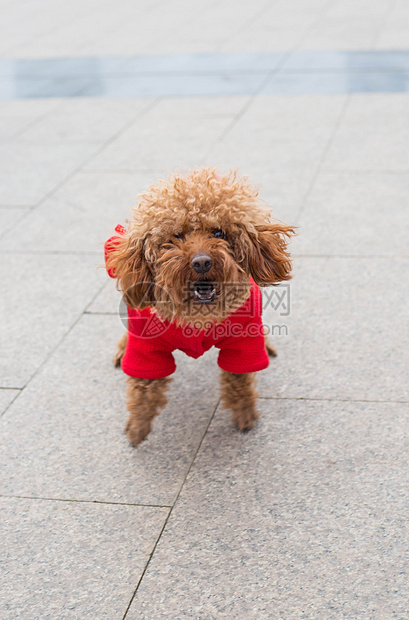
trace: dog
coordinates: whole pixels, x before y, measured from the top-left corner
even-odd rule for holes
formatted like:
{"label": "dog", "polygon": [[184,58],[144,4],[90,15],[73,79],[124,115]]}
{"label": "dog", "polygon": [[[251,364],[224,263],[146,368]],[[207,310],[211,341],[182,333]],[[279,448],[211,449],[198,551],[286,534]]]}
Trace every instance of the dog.
{"label": "dog", "polygon": [[269,213],[258,198],[258,190],[235,171],[219,176],[214,168],[199,168],[184,176],[177,173],[167,180],[159,182],[141,195],[126,228],[118,226],[116,232],[105,244],[106,267],[110,276],[115,278],[128,309],[128,331],[119,342],[114,364],[121,367],[127,375],[127,407],[130,415],[125,429],[130,442],[136,447],[151,431],[153,419],[167,403],[166,392],[176,365],[171,351],[180,349],[192,357],[198,357],[213,345],[220,349],[218,364],[221,369],[221,399],[223,407],[231,410],[233,421],[241,432],[249,430],[257,418],[255,373],[269,365],[268,356],[276,356],[275,350],[265,338],[261,318],[261,286],[273,285],[291,278],[291,262],[287,244],[295,229],[270,218]]}

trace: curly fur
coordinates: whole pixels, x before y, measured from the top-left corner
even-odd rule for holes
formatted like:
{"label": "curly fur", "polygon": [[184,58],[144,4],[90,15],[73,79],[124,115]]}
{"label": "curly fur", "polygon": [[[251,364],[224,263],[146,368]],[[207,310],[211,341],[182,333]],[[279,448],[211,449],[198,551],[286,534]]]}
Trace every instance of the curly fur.
{"label": "curly fur", "polygon": [[[124,235],[119,238],[108,258],[107,267],[115,272],[118,287],[128,306],[140,308],[150,307],[155,309],[160,318],[172,320],[181,324],[223,320],[242,305],[250,294],[250,275],[259,286],[271,285],[291,278],[291,262],[286,243],[295,230],[280,222],[271,220],[269,212],[258,198],[258,190],[248,183],[247,179],[230,172],[220,177],[213,168],[195,170],[186,177],[176,174],[166,181],[161,181],[140,196]],[[166,403],[165,393],[169,379],[132,379],[128,379],[128,407],[130,414],[127,429],[129,439],[136,446],[150,431],[152,419]],[[257,417],[254,373],[240,375],[222,371],[222,399],[224,406],[232,410],[234,420],[240,430],[250,429]],[[211,282],[216,295],[211,303],[205,305],[195,298],[194,289],[197,282]],[[211,257],[211,268],[204,276],[193,268],[192,259],[201,252]],[[119,366],[126,344],[126,338],[120,341],[114,363]],[[273,356],[276,350],[267,343],[267,352]]]}
{"label": "curly fur", "polygon": [[221,370],[221,395],[222,405],[224,409],[231,409],[233,422],[237,425],[238,429],[242,431],[251,430],[255,421],[259,417],[256,409],[256,404],[257,392],[255,387],[256,383],[255,373],[238,374],[231,373]]}
{"label": "curly fur", "polygon": [[126,427],[126,431],[129,439],[133,445],[138,445],[149,433],[151,429],[151,424],[153,419],[167,403],[166,391],[171,380],[170,378],[155,379],[153,380],[128,377],[127,382],[127,394],[128,410],[130,414]]}
{"label": "curly fur", "polygon": [[[127,234],[120,239],[108,260],[108,267],[115,270],[118,287],[130,307],[155,307],[160,317],[183,323],[209,319],[209,308],[204,309],[194,298],[192,285],[202,279],[192,267],[191,259],[196,253],[205,252],[212,257],[212,269],[205,277],[216,284],[216,298],[212,310],[212,320],[221,321],[244,303],[249,295],[249,275],[258,285],[267,286],[290,278],[291,263],[286,243],[295,230],[281,223],[270,221],[269,213],[258,200],[258,191],[243,178],[231,173],[218,177],[213,169],[197,169],[187,177],[176,175],[167,181],[162,181],[140,196],[140,200],[127,227]],[[215,238],[212,233],[216,230],[222,231],[225,238]]]}

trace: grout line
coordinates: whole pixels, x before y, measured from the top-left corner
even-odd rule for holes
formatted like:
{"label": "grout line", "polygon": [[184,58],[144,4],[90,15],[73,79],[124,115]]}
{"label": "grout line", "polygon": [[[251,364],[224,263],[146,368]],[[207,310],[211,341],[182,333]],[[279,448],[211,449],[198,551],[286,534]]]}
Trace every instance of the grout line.
{"label": "grout line", "polygon": [[312,176],[312,178],[295,219],[298,225],[303,212],[320,173],[325,159],[334,140],[342,121],[344,118],[346,111],[351,100],[351,95],[346,95],[345,99],[331,133],[324,147],[316,169]]}
{"label": "grout line", "polygon": [[4,387],[0,385],[0,390],[20,390],[25,389],[22,387],[16,387],[4,386]]}
{"label": "grout line", "polygon": [[[56,351],[70,333],[79,322],[84,314],[84,310],[82,310],[77,317],[51,350],[48,354],[39,365],[34,372],[29,378],[24,386],[8,406],[4,410],[1,414],[0,419],[6,414],[11,406],[20,395],[30,384],[33,380],[39,373],[44,366],[52,357]],[[85,309],[89,307],[100,293],[106,284],[105,281],[97,290],[90,302],[86,305]]]}
{"label": "grout line", "polygon": [[200,450],[208,430],[218,408],[220,402],[220,398],[216,404],[207,424],[197,449],[193,457],[173,504],[170,509],[163,526],[153,547],[152,551],[141,575],[138,581],[137,585],[123,616],[122,620],[125,620],[142,581],[147,570],[158,545],[164,531],[168,523],[174,508],[180,496],[182,490],[192,468],[196,458]]}
{"label": "grout line", "polygon": [[0,412],[0,421],[2,417],[14,403],[20,395],[23,390],[25,386],[21,388],[2,388],[0,389],[5,389],[16,390],[17,392],[10,402],[7,405],[4,410]]}
{"label": "grout line", "polygon": [[17,205],[3,204],[5,205],[0,204],[0,209],[11,210],[17,209],[16,210],[22,209],[29,210],[32,208],[32,205]]}
{"label": "grout line", "polygon": [[333,402],[337,402],[356,403],[360,402],[369,403],[383,403],[387,404],[391,403],[398,404],[409,404],[409,400],[397,400],[367,399],[328,398],[308,397],[287,397],[271,396],[273,397],[265,396],[258,396],[258,400],[277,400],[300,401]]}
{"label": "grout line", "polygon": [[162,508],[171,508],[171,505],[154,504],[150,504],[127,502],[121,502],[98,500],[93,500],[71,499],[62,498],[40,497],[20,495],[14,495],[4,494],[0,493],[0,497],[12,499],[24,499],[46,501],[51,501],[71,503],[97,504],[110,505],[132,506],[139,507]]}
{"label": "grout line", "polygon": [[202,160],[205,161],[216,145],[222,143],[228,135],[246,113],[254,102],[257,97],[274,74],[279,72],[291,52],[290,51],[283,53],[282,58],[278,61],[276,66],[272,69],[267,71],[267,73],[264,79],[252,94],[251,93],[248,99],[239,111],[215,141],[208,150]]}
{"label": "grout line", "polygon": [[49,109],[45,112],[34,119],[30,121],[8,139],[8,141],[14,141],[17,137],[17,139],[23,134],[37,124],[44,120],[50,113],[54,113],[59,107],[63,105],[64,101],[59,98],[58,97],[55,101],[54,105],[51,105]]}
{"label": "grout line", "polygon": [[[96,311],[85,310],[83,314],[86,315],[93,315],[112,316],[118,316],[120,312]],[[89,303],[88,306],[90,305]]]}
{"label": "grout line", "polygon": [[325,18],[332,7],[336,4],[337,0],[329,0],[325,5],[320,13],[315,20],[313,20],[311,24],[307,27],[298,42],[298,43],[293,46],[292,51],[293,52],[297,51],[305,40],[309,35],[320,23]]}
{"label": "grout line", "polygon": [[380,21],[380,24],[374,36],[372,43],[370,47],[378,51],[378,43],[382,32],[389,21],[392,15],[393,14],[398,3],[398,0],[393,0],[390,5],[386,10]]}
{"label": "grout line", "polygon": [[[0,250],[0,254],[13,255],[50,255],[65,255],[74,256],[78,255],[93,256],[100,256],[102,252],[94,251],[72,251],[68,250],[64,251],[50,250],[20,250]],[[15,225],[21,221],[19,219]]]}
{"label": "grout line", "polygon": [[224,44],[220,46],[220,53],[227,53],[223,51],[226,44],[229,45],[230,41],[234,40],[240,33],[244,32],[248,32],[249,27],[261,17],[269,9],[274,8],[277,3],[278,5],[278,0],[271,2],[271,0],[267,0],[269,1],[260,9],[256,12],[252,14],[250,18],[243,23],[233,32],[232,32],[230,37],[224,41]]}
{"label": "grout line", "polygon": [[[128,130],[132,125],[140,120],[146,114],[159,103],[160,98],[156,97],[145,107],[140,110],[136,116],[122,127],[117,133],[112,136],[90,155],[82,161],[65,177],[52,188],[45,196],[35,203],[29,211],[21,219],[21,221],[25,220],[32,212],[38,208],[51,197],[56,193],[67,183],[87,164],[103,151],[120,136]],[[0,234],[0,239],[8,233],[11,228],[8,228]]]}

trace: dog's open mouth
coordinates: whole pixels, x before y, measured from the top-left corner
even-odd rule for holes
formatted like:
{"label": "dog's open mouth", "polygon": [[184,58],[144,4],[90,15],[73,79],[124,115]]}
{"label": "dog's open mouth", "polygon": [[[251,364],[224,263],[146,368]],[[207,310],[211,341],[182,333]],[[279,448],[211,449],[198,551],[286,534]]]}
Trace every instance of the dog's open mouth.
{"label": "dog's open mouth", "polygon": [[215,287],[213,283],[209,281],[201,281],[195,283],[193,287],[195,299],[201,303],[210,303],[214,300],[216,293]]}

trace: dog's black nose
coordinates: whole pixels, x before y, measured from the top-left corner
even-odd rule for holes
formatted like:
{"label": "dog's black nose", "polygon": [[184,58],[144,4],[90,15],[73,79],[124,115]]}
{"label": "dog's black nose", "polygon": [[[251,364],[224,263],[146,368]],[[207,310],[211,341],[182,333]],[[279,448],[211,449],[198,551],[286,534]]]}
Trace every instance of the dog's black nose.
{"label": "dog's black nose", "polygon": [[195,255],[192,259],[192,265],[195,271],[200,274],[204,274],[208,272],[212,265],[212,261],[210,256],[204,253],[200,253]]}

